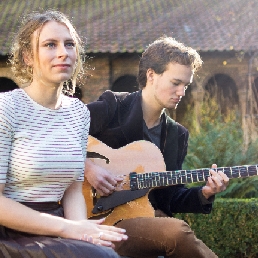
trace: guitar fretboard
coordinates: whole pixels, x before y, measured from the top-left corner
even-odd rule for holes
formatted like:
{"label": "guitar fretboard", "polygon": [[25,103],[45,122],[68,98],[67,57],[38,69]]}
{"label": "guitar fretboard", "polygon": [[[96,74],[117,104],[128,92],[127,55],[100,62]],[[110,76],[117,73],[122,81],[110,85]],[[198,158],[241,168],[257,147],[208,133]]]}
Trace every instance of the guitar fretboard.
{"label": "guitar fretboard", "polygon": [[[179,170],[175,171],[155,172],[151,172],[140,174],[133,172],[130,173],[130,186],[131,190],[137,190],[147,188],[153,188],[157,187],[174,185],[179,184],[184,184],[196,182],[201,182],[205,181],[210,174],[209,172],[210,168],[202,168],[204,169],[190,170]],[[255,176],[258,175],[258,165],[243,165],[245,166],[224,167],[220,167],[213,170],[217,171],[221,171],[226,174],[230,178],[235,178]]]}

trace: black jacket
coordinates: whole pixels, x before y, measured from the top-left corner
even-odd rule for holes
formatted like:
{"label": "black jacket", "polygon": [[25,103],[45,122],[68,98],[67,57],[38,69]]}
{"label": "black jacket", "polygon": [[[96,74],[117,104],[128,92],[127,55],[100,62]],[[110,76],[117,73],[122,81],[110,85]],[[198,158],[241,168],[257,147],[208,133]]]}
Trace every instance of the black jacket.
{"label": "black jacket", "polygon": [[[112,148],[119,148],[134,141],[143,140],[143,116],[141,104],[141,91],[130,94],[128,93],[116,93],[111,91],[107,91],[102,94],[98,100],[87,105],[90,111],[91,115],[90,135],[94,136]],[[202,205],[200,198],[200,187],[195,187],[188,189],[181,185],[177,185],[159,189],[155,189],[150,192],[150,200],[155,209],[160,209],[170,216],[174,213],[184,212],[201,213],[210,213],[212,204]],[[188,139],[188,129],[177,123],[164,113],[163,125],[162,126],[160,148],[163,155],[167,170],[169,171],[182,169],[182,164],[187,153]]]}

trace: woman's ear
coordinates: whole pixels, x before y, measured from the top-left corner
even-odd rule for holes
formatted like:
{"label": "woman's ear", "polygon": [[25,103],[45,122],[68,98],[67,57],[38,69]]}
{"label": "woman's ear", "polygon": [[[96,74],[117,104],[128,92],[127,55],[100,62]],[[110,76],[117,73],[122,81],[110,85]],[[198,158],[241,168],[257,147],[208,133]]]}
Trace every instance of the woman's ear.
{"label": "woman's ear", "polygon": [[23,59],[26,65],[28,66],[32,66],[33,64],[33,59],[31,53],[30,53],[26,51],[27,52],[23,52]]}

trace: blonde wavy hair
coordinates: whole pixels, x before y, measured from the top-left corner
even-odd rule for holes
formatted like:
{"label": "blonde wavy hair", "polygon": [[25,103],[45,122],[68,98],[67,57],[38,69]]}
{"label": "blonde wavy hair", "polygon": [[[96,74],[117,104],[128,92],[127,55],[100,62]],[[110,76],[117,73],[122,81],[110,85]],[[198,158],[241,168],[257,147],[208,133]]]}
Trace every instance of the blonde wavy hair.
{"label": "blonde wavy hair", "polygon": [[13,41],[11,49],[11,54],[9,60],[12,66],[12,70],[18,81],[24,84],[32,82],[33,72],[33,68],[27,65],[24,59],[24,54],[29,54],[39,62],[38,57],[39,56],[33,57],[32,44],[32,36],[35,31],[38,30],[37,39],[37,52],[39,47],[39,36],[42,28],[47,22],[51,21],[55,21],[64,24],[68,28],[75,43],[76,51],[77,55],[76,66],[73,74],[70,80],[64,83],[63,92],[70,95],[74,93],[74,89],[76,84],[76,80],[78,76],[84,74],[83,66],[85,55],[84,49],[82,45],[82,41],[71,22],[66,15],[58,11],[52,10],[48,10],[41,13],[39,12],[34,12],[30,14],[23,18],[21,25]]}

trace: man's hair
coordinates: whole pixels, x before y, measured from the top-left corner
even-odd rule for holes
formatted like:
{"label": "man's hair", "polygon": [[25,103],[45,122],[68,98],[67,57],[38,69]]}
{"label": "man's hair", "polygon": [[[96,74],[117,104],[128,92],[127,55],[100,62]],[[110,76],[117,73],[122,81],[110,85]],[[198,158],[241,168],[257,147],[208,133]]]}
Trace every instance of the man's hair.
{"label": "man's hair", "polygon": [[198,70],[202,65],[202,61],[200,56],[197,51],[190,47],[188,47],[181,43],[175,40],[174,38],[165,36],[158,39],[149,45],[143,53],[140,59],[139,66],[139,71],[137,80],[141,89],[146,86],[147,79],[146,74],[149,68],[153,69],[157,74],[161,74],[166,71],[168,63],[177,63],[183,65],[190,66],[194,72]]}

